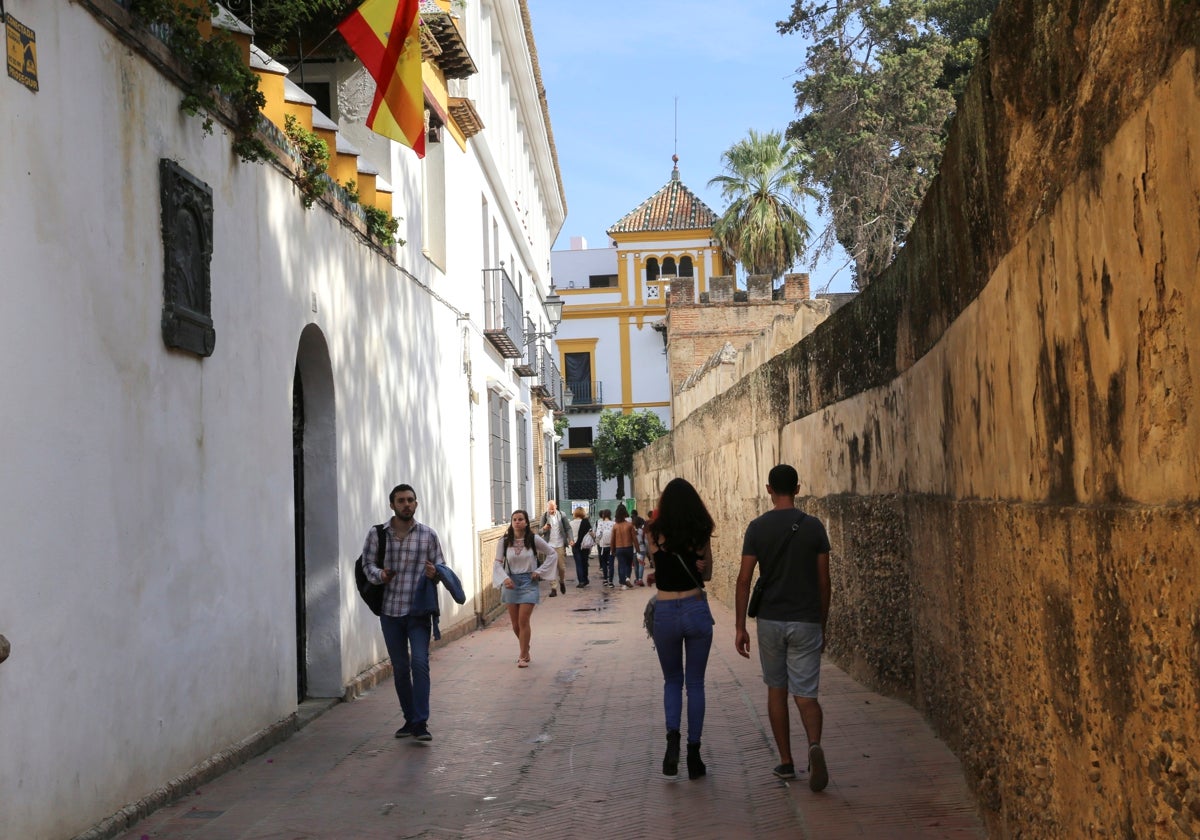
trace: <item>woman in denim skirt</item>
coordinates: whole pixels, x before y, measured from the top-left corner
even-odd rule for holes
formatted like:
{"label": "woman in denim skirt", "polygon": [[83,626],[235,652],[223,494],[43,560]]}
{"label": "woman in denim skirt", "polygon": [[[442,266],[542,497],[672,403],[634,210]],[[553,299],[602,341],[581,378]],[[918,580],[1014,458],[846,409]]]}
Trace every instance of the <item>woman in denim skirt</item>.
{"label": "woman in denim skirt", "polygon": [[498,544],[493,573],[494,584],[501,589],[502,601],[507,607],[513,631],[519,642],[518,668],[526,668],[530,663],[531,618],[534,607],[540,602],[539,580],[556,580],[557,552],[529,528],[529,514],[523,510],[516,510],[511,515],[509,528]]}
{"label": "woman in denim skirt", "polygon": [[662,766],[664,775],[674,778],[678,774],[684,687],[687,694],[687,767],[689,780],[706,775],[706,767],[699,754],[705,714],[705,673],[712,642],[714,623],[702,582],[711,578],[712,563],[710,541],[714,528],[713,520],[693,486],[684,479],[676,478],[667,484],[657,505],[657,516],[645,525],[646,544],[655,569],[647,582],[657,586],[653,637],[664,679],[664,706],[667,734],[667,747]]}

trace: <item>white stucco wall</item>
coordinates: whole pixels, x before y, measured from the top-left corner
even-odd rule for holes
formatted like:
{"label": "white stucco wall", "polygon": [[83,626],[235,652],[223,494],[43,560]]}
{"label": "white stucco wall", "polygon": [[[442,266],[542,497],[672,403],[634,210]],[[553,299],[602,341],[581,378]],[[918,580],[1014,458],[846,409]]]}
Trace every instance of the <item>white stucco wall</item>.
{"label": "white stucco wall", "polygon": [[[310,411],[306,557],[309,694],[338,697],[349,680],[386,656],[376,620],[357,599],[351,568],[369,526],[388,517],[386,491],[403,480],[417,487],[420,519],[436,529],[469,594],[462,608],[443,596],[443,628],[472,617],[478,566],[476,532],[489,505],[486,401],[474,403],[488,376],[509,378],[520,403],[529,404],[528,385],[486,346],[481,333],[481,196],[489,196],[501,222],[502,250],[522,255],[531,306],[549,283],[547,218],[524,221],[541,232],[527,238],[501,200],[508,187],[472,150],[447,149],[447,215],[471,220],[452,234],[451,274],[435,270],[414,247],[398,249],[399,271],[322,207],[304,210],[292,183],[276,167],[236,162],[220,128],[210,137],[178,109],[180,91],[77,4],[19,2],[6,9],[38,34],[39,93],[0,79],[6,150],[0,157],[0,276],[8,305],[0,309],[0,437],[5,447],[0,524],[8,543],[0,564],[0,632],[12,643],[12,656],[0,665],[0,837],[70,837],[232,744],[291,714],[297,706],[292,386],[303,335],[306,400],[327,403],[328,416]],[[205,360],[164,347],[160,326],[163,295],[159,159],[168,157],[213,189],[214,252],[211,266],[215,353]],[[419,164],[403,149],[393,172],[397,214],[420,219]]]}

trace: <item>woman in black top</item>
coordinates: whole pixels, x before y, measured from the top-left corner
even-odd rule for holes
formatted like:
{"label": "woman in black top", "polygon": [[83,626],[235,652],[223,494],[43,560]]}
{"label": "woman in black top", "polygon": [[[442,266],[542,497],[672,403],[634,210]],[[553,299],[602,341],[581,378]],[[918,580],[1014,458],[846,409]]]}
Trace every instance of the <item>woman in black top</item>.
{"label": "woman in black top", "polygon": [[687,767],[690,780],[705,775],[706,768],[699,755],[705,711],[704,677],[712,641],[713,621],[701,580],[711,578],[711,556],[710,541],[714,528],[713,520],[693,486],[684,479],[676,478],[667,484],[657,505],[657,515],[645,525],[647,549],[654,561],[653,582],[658,588],[653,636],[664,679],[664,705],[668,745],[663,761],[663,774],[677,776],[680,751],[680,734],[684,685],[687,689]]}
{"label": "woman in black top", "polygon": [[582,505],[574,509],[571,525],[572,533],[572,541],[571,545],[577,573],[577,588],[583,588],[589,585],[590,580],[588,568],[591,551],[590,547],[585,550],[581,548],[582,539],[593,530]]}

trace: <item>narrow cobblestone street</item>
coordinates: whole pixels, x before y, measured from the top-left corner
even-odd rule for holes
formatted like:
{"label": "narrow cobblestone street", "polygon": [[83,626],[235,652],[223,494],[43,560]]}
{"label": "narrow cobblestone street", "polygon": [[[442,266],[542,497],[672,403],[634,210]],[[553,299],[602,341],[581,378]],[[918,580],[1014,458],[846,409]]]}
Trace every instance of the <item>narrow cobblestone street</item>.
{"label": "narrow cobblestone street", "polygon": [[[325,838],[744,838],[980,838],[986,836],[955,759],[913,708],[866,690],[827,662],[823,671],[824,738],[832,781],[822,794],[809,791],[806,774],[787,784],[771,775],[777,761],[767,721],[766,696],[755,657],[745,661],[733,649],[733,613],[714,602],[715,638],[708,671],[703,755],[710,773],[697,781],[668,781],[659,773],[664,741],[660,670],[640,617],[650,590],[605,593],[594,587],[576,590],[572,581],[564,598],[544,599],[533,615],[532,667],[516,668],[517,646],[506,618],[433,651],[432,743],[392,738],[403,720],[389,680],[353,703],[336,705],[289,740],[140,822],[121,837],[211,840]],[[801,756],[805,741],[793,707],[793,747]]]}

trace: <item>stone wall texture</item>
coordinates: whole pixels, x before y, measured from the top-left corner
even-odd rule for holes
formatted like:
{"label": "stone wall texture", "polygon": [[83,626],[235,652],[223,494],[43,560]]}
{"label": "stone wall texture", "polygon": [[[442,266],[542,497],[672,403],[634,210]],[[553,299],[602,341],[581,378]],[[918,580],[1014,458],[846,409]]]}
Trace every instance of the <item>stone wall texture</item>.
{"label": "stone wall texture", "polygon": [[1200,837],[1200,341],[1200,66],[1200,3],[1002,1],[992,25],[993,39],[964,97],[942,165],[904,250],[889,271],[805,338],[736,381],[640,454],[634,467],[639,506],[651,508],[662,485],[676,474],[696,483],[717,518],[713,594],[731,603],[743,526],[768,505],[763,486],[770,466],[789,461],[801,471],[802,506],[827,522],[833,548],[834,599],[827,652],[863,681],[911,699],[955,750],[995,837]]}

